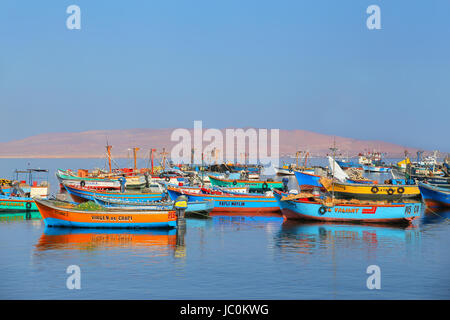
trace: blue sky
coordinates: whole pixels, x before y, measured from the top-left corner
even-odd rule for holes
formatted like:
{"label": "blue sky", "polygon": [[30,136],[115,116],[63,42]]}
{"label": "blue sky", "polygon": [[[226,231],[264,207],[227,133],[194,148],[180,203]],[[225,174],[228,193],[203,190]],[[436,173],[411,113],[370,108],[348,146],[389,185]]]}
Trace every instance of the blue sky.
{"label": "blue sky", "polygon": [[[63,0],[45,1],[2,0],[0,4],[0,103],[2,122],[1,142],[47,132],[76,131],[104,129],[193,127],[193,120],[203,120],[203,127],[256,127],[309,130],[321,133],[364,139],[382,140],[414,147],[450,151],[449,133],[450,101],[450,1],[310,0],[179,0],[137,1]],[[366,26],[366,7],[375,3],[381,7],[381,30],[368,30]],[[66,25],[66,9],[71,3],[81,7],[81,30],[67,30]]]}

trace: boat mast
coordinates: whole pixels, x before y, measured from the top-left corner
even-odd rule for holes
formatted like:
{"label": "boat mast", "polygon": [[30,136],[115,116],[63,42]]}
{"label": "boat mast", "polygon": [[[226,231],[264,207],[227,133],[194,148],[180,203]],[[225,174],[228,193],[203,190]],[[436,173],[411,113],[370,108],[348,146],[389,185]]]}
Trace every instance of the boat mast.
{"label": "boat mast", "polygon": [[299,168],[299,158],[302,152],[303,151],[297,151],[296,154],[296,166],[298,170]]}
{"label": "boat mast", "polygon": [[162,170],[164,171],[165,169],[166,155],[169,153],[165,152],[165,148],[164,147],[162,153],[161,151],[162,159]]}
{"label": "boat mast", "polygon": [[333,162],[332,179],[332,195],[333,205],[334,203],[334,184],[335,166],[335,160],[337,148],[336,147],[335,140],[334,138],[333,147],[329,149],[333,152]]}
{"label": "boat mast", "polygon": [[112,173],[111,160],[111,152],[112,146],[107,143],[106,149],[107,151],[108,160],[109,168],[109,173]]}
{"label": "boat mast", "polygon": [[151,173],[153,176],[154,172],[154,152],[156,152],[156,149],[152,149],[150,150],[151,156]]}
{"label": "boat mast", "polygon": [[135,147],[133,148],[134,162],[134,171],[138,170],[137,169],[137,165],[136,161],[137,157],[137,151],[141,150],[140,149],[140,148]]}
{"label": "boat mast", "polygon": [[204,186],[204,167],[203,169],[204,163],[204,155],[202,151],[201,158],[202,162],[201,163],[201,167],[202,187]]}
{"label": "boat mast", "polygon": [[304,163],[303,168],[304,169],[306,169],[307,160],[309,153],[308,151],[305,155]]}

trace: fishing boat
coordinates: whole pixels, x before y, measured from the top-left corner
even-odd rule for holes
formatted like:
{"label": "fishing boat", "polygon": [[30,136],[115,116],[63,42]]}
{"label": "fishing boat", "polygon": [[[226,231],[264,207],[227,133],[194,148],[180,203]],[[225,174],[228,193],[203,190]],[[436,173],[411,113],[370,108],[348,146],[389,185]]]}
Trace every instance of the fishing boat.
{"label": "fishing boat", "polygon": [[[94,197],[94,201],[98,204],[104,207],[109,208],[124,208],[136,210],[172,210],[175,201],[156,202],[154,201],[136,203],[122,200],[112,199],[111,198],[98,196],[99,197]],[[189,201],[185,210],[186,216],[198,216],[202,217],[206,216],[213,210],[214,206],[214,201],[210,200],[205,201]]]}
{"label": "fishing boat", "polygon": [[317,175],[315,174],[298,171],[294,171],[295,176],[297,180],[300,190],[304,191],[305,190],[311,190],[315,188],[322,189],[324,188],[322,184],[320,183],[321,175]]}
{"label": "fishing boat", "polygon": [[12,193],[16,192],[20,192],[20,194],[30,198],[37,197],[44,198],[48,197],[49,193],[48,173],[48,169],[30,169],[20,170],[16,169],[13,174],[14,176],[14,180],[6,179],[0,179],[0,194],[10,195]]}
{"label": "fishing boat", "polygon": [[[185,191],[191,193],[201,193],[203,187],[199,186],[179,186],[172,184],[166,184],[166,188],[169,187],[173,187],[178,189],[179,190],[184,192]],[[234,192],[247,193],[249,192],[249,188],[247,187],[227,187],[226,190]]]}
{"label": "fishing boat", "polygon": [[397,184],[379,184],[357,183],[345,183],[326,178],[321,178],[320,182],[327,191],[334,194],[337,199],[348,199],[371,200],[396,200],[408,198],[420,198],[420,192],[417,185]]}
{"label": "fishing boat", "polygon": [[189,202],[213,200],[214,202],[214,208],[211,213],[224,212],[238,212],[270,213],[279,212],[279,208],[273,195],[269,191],[270,195],[262,194],[253,194],[251,193],[245,194],[237,192],[232,192],[221,189],[216,190],[203,188],[201,193],[190,193],[176,188],[168,187],[169,197],[173,200],[177,199],[181,194],[187,196]]}
{"label": "fishing boat", "polygon": [[345,161],[346,160],[339,160],[335,159],[336,163],[344,170],[349,169],[364,170],[363,165],[362,165],[358,163]]}
{"label": "fishing boat", "polygon": [[300,194],[295,197],[274,189],[274,195],[285,219],[304,220],[332,221],[345,222],[362,222],[385,223],[409,223],[421,215],[422,206],[421,202],[401,203],[390,203],[370,201],[361,203],[335,199],[330,203],[317,198]]}
{"label": "fishing boat", "polygon": [[142,192],[126,191],[122,193],[118,192],[102,190],[98,190],[79,187],[72,186],[64,184],[65,188],[75,202],[85,202],[90,200],[94,201],[96,197],[101,197],[110,199],[115,200],[119,200],[131,202],[136,203],[152,201],[157,201],[162,199],[164,195],[164,191],[159,185],[153,189],[148,189],[152,192]]}
{"label": "fishing boat", "polygon": [[175,228],[178,224],[175,210],[161,210],[157,211],[151,210],[146,211],[142,210],[129,210],[125,208],[113,209],[106,209],[95,211],[83,210],[72,204],[65,202],[60,202],[53,200],[36,200],[35,202],[47,227],[65,227],[88,228]]}
{"label": "fishing boat", "polygon": [[371,164],[369,165],[364,165],[362,166],[364,170],[365,171],[375,173],[386,173],[390,171],[391,169],[392,168],[386,165],[381,165]]}
{"label": "fishing boat", "polygon": [[419,187],[422,197],[424,201],[428,207],[435,207],[439,208],[450,207],[450,187],[445,188],[441,187],[434,186],[430,184],[423,183],[419,183]]}
{"label": "fishing boat", "polygon": [[[1,179],[0,184],[0,211],[15,212],[25,212],[38,211],[38,209],[34,202],[34,198],[44,198],[48,197],[49,190],[48,177],[48,170],[44,169],[28,169],[24,170],[14,170],[16,180]],[[27,180],[21,180],[24,174],[27,175]],[[42,174],[45,174],[45,179],[42,178]]]}
{"label": "fishing boat", "polygon": [[295,175],[295,171],[301,171],[299,172],[314,174],[314,168],[299,168],[293,165],[289,165],[285,164],[283,166],[279,167],[274,167],[274,169],[277,175]]}
{"label": "fishing boat", "polygon": [[215,177],[210,175],[209,177],[210,181],[213,186],[226,187],[248,187],[251,189],[265,190],[269,190],[275,188],[283,188],[283,182],[279,181],[263,181],[253,180],[223,179]]}
{"label": "fishing boat", "polygon": [[250,173],[252,173],[259,174],[260,172],[261,167],[256,165],[235,164],[230,164],[229,162],[228,167],[234,172],[247,171]]}
{"label": "fishing boat", "polygon": [[82,177],[78,175],[73,174],[71,171],[67,171],[58,169],[56,173],[56,176],[60,183],[63,185],[93,189],[104,190],[120,190],[120,183],[118,179],[99,178],[87,177]]}
{"label": "fishing boat", "polygon": [[31,211],[38,211],[38,209],[33,199],[29,197],[11,196],[4,195],[0,195],[0,211],[16,212]]}

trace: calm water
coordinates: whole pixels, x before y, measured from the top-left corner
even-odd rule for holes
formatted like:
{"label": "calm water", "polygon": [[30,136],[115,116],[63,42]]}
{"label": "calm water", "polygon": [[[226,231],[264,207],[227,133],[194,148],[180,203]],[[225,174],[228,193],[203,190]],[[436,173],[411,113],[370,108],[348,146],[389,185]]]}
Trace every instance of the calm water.
{"label": "calm water", "polygon": [[[285,224],[281,217],[235,216],[216,216],[206,220],[188,219],[185,231],[125,231],[68,230],[46,229],[41,219],[24,220],[22,215],[0,214],[0,299],[446,299],[450,298],[450,260],[448,251],[450,236],[450,212],[428,212],[412,228],[366,225],[305,223]],[[51,169],[50,181],[53,190],[58,189],[54,175],[55,168],[90,168],[104,165],[104,161],[96,159],[44,159],[26,160],[0,159],[0,176],[10,177],[14,168],[38,167]],[[78,265],[81,269],[81,290],[66,289],[66,270],[69,265]],[[381,269],[381,290],[369,290],[366,286],[368,265],[378,265]]]}

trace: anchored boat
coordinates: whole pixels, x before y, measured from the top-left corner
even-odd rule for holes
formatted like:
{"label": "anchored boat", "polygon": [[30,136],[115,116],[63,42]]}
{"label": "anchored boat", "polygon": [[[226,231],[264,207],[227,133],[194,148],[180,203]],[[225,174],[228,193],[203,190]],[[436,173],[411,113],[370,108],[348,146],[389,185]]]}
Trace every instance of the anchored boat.
{"label": "anchored boat", "polygon": [[260,213],[279,212],[279,208],[273,195],[258,194],[234,192],[222,190],[215,190],[203,188],[201,193],[195,193],[187,192],[177,188],[168,187],[168,192],[171,199],[173,200],[177,199],[180,195],[184,195],[188,197],[189,202],[212,200],[214,201],[214,208],[211,212],[234,212],[239,211]]}
{"label": "anchored boat", "polygon": [[275,188],[283,188],[283,182],[279,181],[269,181],[247,180],[241,180],[233,179],[235,180],[224,179],[218,178],[210,175],[209,177],[210,181],[213,186],[226,187],[248,187],[251,189],[265,190],[269,190]]}
{"label": "anchored boat", "polygon": [[421,215],[422,206],[421,202],[401,203],[387,203],[371,201],[366,202],[354,201],[337,200],[329,204],[317,198],[305,196],[301,194],[296,197],[289,196],[277,190],[274,190],[274,195],[280,207],[282,213],[285,219],[299,219],[327,221],[355,222],[392,223],[409,223]]}
{"label": "anchored boat", "polygon": [[0,211],[16,212],[31,211],[38,211],[38,209],[33,199],[28,197],[20,197],[12,196],[0,195]]}
{"label": "anchored boat", "polygon": [[65,188],[75,202],[85,202],[90,200],[94,201],[96,197],[100,197],[125,201],[136,203],[161,200],[164,194],[163,189],[156,192],[134,192],[126,191],[122,193],[118,192],[102,190],[93,190],[85,188],[71,186],[63,184]]}
{"label": "anchored boat", "polygon": [[96,211],[83,210],[72,204],[65,202],[60,202],[52,200],[35,200],[37,206],[46,226],[51,227],[69,227],[92,228],[175,228],[178,224],[175,210],[157,210],[159,211],[150,210],[146,211],[142,210],[130,210],[126,208],[114,209],[107,209]]}
{"label": "anchored boat", "polygon": [[[152,201],[148,202],[142,202],[138,203],[98,196],[99,197],[94,197],[95,202],[100,205],[104,207],[111,208],[126,208],[136,210],[170,210],[173,208],[175,201],[156,202]],[[189,201],[185,210],[186,216],[199,216],[203,217],[208,215],[212,211],[214,207],[214,200],[207,200],[205,201]]]}
{"label": "anchored boat", "polygon": [[376,184],[344,183],[325,178],[321,178],[320,182],[329,193],[334,193],[334,196],[338,199],[348,199],[371,200],[396,200],[408,198],[420,198],[420,192],[417,185],[412,185],[400,184],[396,185],[392,184]]}
{"label": "anchored boat", "polygon": [[69,171],[66,171],[58,169],[56,175],[56,176],[61,184],[64,185],[83,187],[91,189],[110,190],[120,190],[120,182],[116,179],[99,178],[89,177],[81,177],[74,174]]}
{"label": "anchored boat", "polygon": [[434,186],[430,184],[423,183],[419,183],[419,187],[422,197],[428,207],[440,207],[444,208],[446,207],[450,207],[450,187],[446,188]]}

